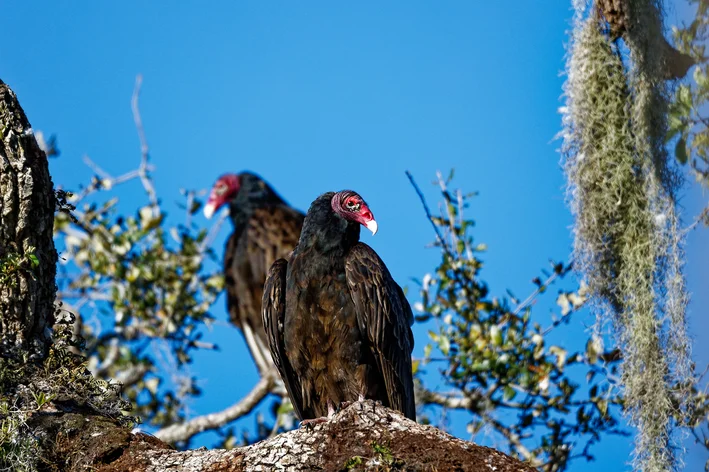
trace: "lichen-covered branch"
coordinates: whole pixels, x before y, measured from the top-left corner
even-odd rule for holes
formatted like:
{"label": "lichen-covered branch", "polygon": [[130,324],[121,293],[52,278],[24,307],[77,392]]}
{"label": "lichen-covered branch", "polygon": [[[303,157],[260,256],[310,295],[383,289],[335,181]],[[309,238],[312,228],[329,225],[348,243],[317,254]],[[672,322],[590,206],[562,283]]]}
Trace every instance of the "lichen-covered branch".
{"label": "lichen-covered branch", "polygon": [[[500,452],[455,438],[432,426],[418,424],[389,409],[370,401],[354,403],[337,414],[332,420],[316,426],[297,429],[249,446],[228,450],[209,450],[173,451],[156,439],[142,434],[130,434],[118,427],[110,425],[103,418],[91,418],[78,429],[65,426],[57,429],[58,442],[63,447],[56,453],[67,453],[71,451],[73,455],[52,456],[71,472],[90,467],[99,472],[118,471],[150,472],[251,471],[287,470],[291,471],[384,470],[533,472],[533,468]],[[75,419],[69,417],[66,422],[72,425]]]}
{"label": "lichen-covered branch", "polygon": [[0,266],[2,270],[0,280],[0,357],[10,357],[27,356],[40,359],[46,355],[48,333],[53,321],[56,265],[57,257],[52,238],[53,215],[55,206],[52,180],[49,174],[47,158],[37,143],[29,122],[11,89],[0,80]]}

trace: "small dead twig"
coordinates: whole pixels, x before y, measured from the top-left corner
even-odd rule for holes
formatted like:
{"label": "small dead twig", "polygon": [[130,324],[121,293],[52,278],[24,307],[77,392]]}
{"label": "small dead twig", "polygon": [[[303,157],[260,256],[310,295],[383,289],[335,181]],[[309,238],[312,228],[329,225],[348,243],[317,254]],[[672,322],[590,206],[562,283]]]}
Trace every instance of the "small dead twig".
{"label": "small dead twig", "polygon": [[140,112],[139,105],[139,98],[142,81],[142,74],[137,74],[131,103],[135,125],[139,136],[141,151],[141,161],[138,172],[141,182],[149,198],[151,204],[156,212],[159,211],[158,201],[155,189],[149,174],[149,167],[148,163],[149,159],[149,148],[147,142]]}

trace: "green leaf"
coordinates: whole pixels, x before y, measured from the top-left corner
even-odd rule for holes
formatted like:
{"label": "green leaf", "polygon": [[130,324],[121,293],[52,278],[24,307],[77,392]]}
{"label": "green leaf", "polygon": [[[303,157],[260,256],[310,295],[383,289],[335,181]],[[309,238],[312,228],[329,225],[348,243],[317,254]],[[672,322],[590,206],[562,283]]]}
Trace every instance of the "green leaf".
{"label": "green leaf", "polygon": [[432,346],[429,344],[428,344],[424,346],[424,356],[426,359],[430,358],[430,355],[432,350]]}
{"label": "green leaf", "polygon": [[709,79],[708,79],[705,71],[700,67],[696,67],[693,74],[694,80],[698,87],[703,88],[707,88],[709,85]]}
{"label": "green leaf", "polygon": [[513,399],[516,395],[516,391],[511,387],[509,385],[505,387],[503,391],[503,397],[505,401],[509,401]]}
{"label": "green leaf", "polygon": [[608,404],[607,400],[599,400],[596,404],[602,416],[607,416],[608,408]]}
{"label": "green leaf", "polygon": [[285,401],[278,406],[277,414],[279,415],[283,415],[291,412],[294,411],[293,408],[292,403],[289,401]]}
{"label": "green leaf", "polygon": [[501,346],[503,343],[503,338],[502,333],[498,326],[494,325],[490,328],[490,336],[492,344],[496,346]]}
{"label": "green leaf", "polygon": [[678,88],[677,93],[676,99],[677,103],[680,107],[683,113],[687,115],[691,112],[692,106],[693,101],[691,91],[689,86],[683,84]]}
{"label": "green leaf", "polygon": [[549,348],[549,352],[557,357],[557,361],[556,364],[559,369],[563,368],[566,362],[567,354],[568,354],[566,350],[558,346],[552,346]]}
{"label": "green leaf", "polygon": [[448,337],[444,335],[438,337],[438,346],[440,350],[443,354],[447,356],[449,354],[450,350],[450,341]]}

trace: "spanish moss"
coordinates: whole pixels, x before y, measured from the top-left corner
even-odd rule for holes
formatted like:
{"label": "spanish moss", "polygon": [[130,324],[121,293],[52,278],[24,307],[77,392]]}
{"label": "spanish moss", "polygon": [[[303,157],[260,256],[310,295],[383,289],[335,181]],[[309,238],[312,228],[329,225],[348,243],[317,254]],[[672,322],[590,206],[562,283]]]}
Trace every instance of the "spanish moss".
{"label": "spanish moss", "polygon": [[565,89],[567,103],[564,112],[563,153],[568,182],[568,199],[576,220],[574,249],[576,266],[593,292],[593,309],[597,317],[597,330],[609,324],[624,354],[622,378],[626,408],[631,422],[638,430],[635,442],[635,468],[646,471],[669,471],[678,464],[672,448],[672,418],[682,410],[673,404],[673,398],[683,398],[673,389],[678,385],[687,385],[691,370],[685,317],[687,301],[682,270],[683,250],[675,197],[682,180],[669,161],[664,145],[668,91],[663,76],[661,7],[658,1],[628,0],[624,5],[629,24],[622,37],[631,54],[626,68],[619,43],[611,40],[610,27],[602,17],[601,8],[589,8],[582,0],[573,0],[576,12],[567,69],[568,77]]}

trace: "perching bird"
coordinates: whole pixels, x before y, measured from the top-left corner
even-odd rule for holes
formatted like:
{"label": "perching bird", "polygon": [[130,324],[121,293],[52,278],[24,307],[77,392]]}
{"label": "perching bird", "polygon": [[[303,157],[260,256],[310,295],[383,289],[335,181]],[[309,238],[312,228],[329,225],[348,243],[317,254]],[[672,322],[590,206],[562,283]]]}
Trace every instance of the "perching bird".
{"label": "perching bird", "polygon": [[304,218],[303,213],[291,207],[261,178],[253,173],[243,172],[239,174],[226,174],[221,176],[214,185],[204,209],[205,216],[209,218],[223,205],[228,204],[234,229],[227,242],[224,254],[224,269],[227,307],[231,322],[242,330],[248,347],[261,375],[269,371],[275,374],[261,317],[261,303],[264,284],[268,270],[277,259],[288,256],[297,243]]}
{"label": "perching bird", "polygon": [[356,192],[346,190],[337,193],[329,192],[318,197],[308,210],[298,244],[289,259],[278,259],[271,268],[264,287],[263,306],[264,323],[273,359],[280,372],[296,412],[301,420],[316,419],[321,422],[323,416],[331,417],[341,404],[366,398],[377,400],[415,420],[415,410],[411,355],[414,343],[412,331],[413,315],[408,301],[383,262],[372,248],[359,241],[361,224],[376,234],[377,224],[368,206]]}

